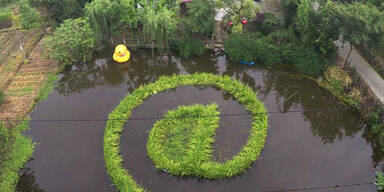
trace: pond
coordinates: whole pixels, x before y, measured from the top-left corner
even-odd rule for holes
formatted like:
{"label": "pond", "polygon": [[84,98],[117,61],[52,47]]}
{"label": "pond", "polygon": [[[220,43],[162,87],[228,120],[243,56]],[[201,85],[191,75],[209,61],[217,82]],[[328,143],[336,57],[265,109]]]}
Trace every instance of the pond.
{"label": "pond", "polygon": [[[283,67],[271,70],[259,65],[252,67],[230,62],[221,53],[209,53],[205,55],[186,59],[171,55],[160,55],[141,50],[133,51],[133,59],[127,64],[117,64],[111,60],[111,49],[98,54],[94,61],[81,65],[73,65],[64,71],[55,89],[46,100],[37,105],[31,116],[32,120],[30,129],[26,134],[30,135],[36,143],[36,149],[19,182],[18,189],[22,191],[53,191],[57,192],[80,191],[107,192],[116,190],[107,174],[103,157],[103,138],[107,114],[116,107],[121,99],[141,85],[153,82],[161,75],[184,74],[203,72],[228,75],[245,83],[257,92],[260,100],[264,102],[269,114],[269,127],[265,147],[258,159],[247,172],[231,179],[215,180],[198,179],[191,177],[181,178],[157,171],[146,153],[146,143],[149,132],[157,120],[150,117],[161,117],[170,109],[174,109],[180,105],[217,103],[222,114],[246,114],[245,109],[229,95],[214,87],[181,87],[151,96],[133,111],[131,120],[127,121],[121,136],[121,151],[124,166],[141,186],[150,191],[205,191],[277,191],[293,189],[304,189],[320,188],[316,191],[375,191],[376,187],[371,183],[375,177],[375,171],[379,166],[378,155],[372,147],[370,141],[363,137],[365,125],[359,114],[338,102],[332,95],[312,81],[296,78],[290,70]],[[245,115],[220,116],[220,126],[216,133],[213,156],[218,161],[225,161],[235,155],[246,142],[250,128],[250,117]],[[334,188],[335,185],[349,185]]]}

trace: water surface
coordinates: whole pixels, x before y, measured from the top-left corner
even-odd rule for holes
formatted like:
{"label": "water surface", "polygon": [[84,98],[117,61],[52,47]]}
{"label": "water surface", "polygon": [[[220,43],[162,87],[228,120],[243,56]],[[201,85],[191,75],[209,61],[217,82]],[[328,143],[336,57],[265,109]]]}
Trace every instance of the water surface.
{"label": "water surface", "polygon": [[[106,172],[103,157],[103,137],[106,117],[126,94],[131,92],[140,85],[154,82],[160,75],[185,74],[204,72],[228,75],[245,83],[255,90],[269,112],[269,128],[265,147],[259,158],[246,173],[234,178],[214,181],[190,177],[184,178],[176,177],[156,170],[147,155],[145,147],[148,134],[156,120],[128,120],[121,137],[121,152],[124,161],[123,165],[143,187],[151,191],[265,191],[363,183],[372,181],[376,175],[373,169],[378,163],[378,154],[374,153],[369,141],[362,137],[365,125],[358,114],[340,104],[332,95],[309,80],[294,78],[288,69],[269,70],[261,66],[250,67],[226,61],[225,56],[215,53],[185,59],[175,56],[154,55],[149,51],[134,51],[132,60],[126,64],[116,64],[110,58],[110,50],[97,55],[95,60],[87,64],[70,66],[62,75],[55,90],[46,100],[39,104],[31,115],[32,120],[46,119],[63,120],[90,120],[88,121],[53,121],[47,122],[33,121],[27,134],[31,135],[37,144],[32,159],[28,164],[18,187],[24,191],[37,191],[41,190],[58,192],[81,191],[107,192],[115,190]],[[180,105],[217,103],[222,114],[246,113],[243,107],[229,95],[216,88],[210,87],[181,87],[160,93],[147,99],[133,111],[132,118],[162,116],[170,109],[174,109]],[[250,128],[250,116],[221,117],[214,146],[214,158],[219,161],[227,160],[237,153],[246,142]],[[362,185],[358,186],[320,189],[316,191],[375,191],[375,185]]]}

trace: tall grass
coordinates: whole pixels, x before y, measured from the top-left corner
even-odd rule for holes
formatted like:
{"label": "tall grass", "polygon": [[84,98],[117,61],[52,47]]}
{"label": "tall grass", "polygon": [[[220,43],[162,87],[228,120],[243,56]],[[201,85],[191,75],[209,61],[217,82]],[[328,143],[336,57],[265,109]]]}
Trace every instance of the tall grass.
{"label": "tall grass", "polygon": [[19,171],[29,159],[33,152],[34,146],[30,138],[25,136],[20,133],[26,130],[29,126],[29,122],[22,122],[16,127],[11,131],[14,136],[14,140],[11,146],[11,150],[7,155],[6,161],[0,162],[0,192],[11,192],[15,191],[15,188],[19,178]]}
{"label": "tall grass", "polygon": [[239,153],[230,160],[224,163],[213,162],[209,162],[202,165],[203,169],[207,171],[206,178],[220,178],[224,176],[229,177],[239,174],[248,168],[257,158],[264,146],[267,130],[267,117],[263,103],[258,100],[256,94],[247,86],[238,81],[232,79],[228,76],[221,76],[205,73],[197,73],[192,75],[166,76],[161,77],[155,82],[138,88],[130,94],[126,96],[114,110],[107,117],[112,120],[107,121],[104,137],[104,155],[107,171],[118,190],[123,191],[144,191],[144,189],[137,184],[127,170],[123,169],[122,162],[123,160],[120,154],[120,135],[124,125],[131,114],[132,110],[142,103],[148,97],[163,91],[181,86],[188,86],[192,85],[199,86],[212,86],[220,88],[232,95],[252,114],[252,127],[249,139],[246,144]]}

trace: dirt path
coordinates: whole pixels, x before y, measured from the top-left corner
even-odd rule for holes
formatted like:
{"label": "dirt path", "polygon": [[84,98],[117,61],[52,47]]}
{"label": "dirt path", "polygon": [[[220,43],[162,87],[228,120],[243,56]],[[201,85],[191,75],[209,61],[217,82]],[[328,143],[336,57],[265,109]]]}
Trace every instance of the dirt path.
{"label": "dirt path", "polygon": [[40,87],[48,74],[57,70],[57,65],[55,62],[45,59],[42,55],[42,40],[36,45],[28,58],[29,62],[25,64],[22,64],[18,71],[12,79],[12,81],[9,85],[5,91],[6,96],[5,101],[0,107],[0,119],[11,119],[24,117],[31,109],[34,103]]}
{"label": "dirt path", "polygon": [[[384,104],[384,80],[370,65],[356,50],[353,50],[348,61],[350,66],[356,69],[356,71],[361,77],[369,87],[370,89],[380,101]],[[349,50],[349,44],[341,45],[343,44],[339,41],[334,42],[338,48],[338,55],[345,60],[348,54]]]}

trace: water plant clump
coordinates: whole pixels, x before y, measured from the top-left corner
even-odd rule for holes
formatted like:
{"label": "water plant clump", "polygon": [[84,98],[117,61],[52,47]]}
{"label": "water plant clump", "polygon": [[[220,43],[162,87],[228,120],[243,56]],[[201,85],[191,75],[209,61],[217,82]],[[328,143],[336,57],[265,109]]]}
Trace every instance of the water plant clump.
{"label": "water plant clump", "polygon": [[[157,121],[150,133],[147,144],[147,153],[159,170],[165,170],[176,175],[192,175],[210,178],[213,178],[220,175],[221,170],[225,173],[229,170],[223,170],[224,166],[219,167],[223,169],[219,170],[214,173],[211,173],[206,169],[212,165],[212,148],[211,146],[214,141],[215,131],[218,127],[219,119],[218,115],[221,114],[217,110],[217,104],[212,104],[207,106],[200,105],[186,106],[181,106],[174,110],[169,110],[164,119]],[[173,118],[175,117],[186,117],[184,118]]]}
{"label": "water plant clump", "polygon": [[[139,184],[137,184],[127,170],[123,168],[122,162],[123,160],[120,154],[120,135],[127,120],[131,116],[132,110],[142,103],[148,97],[166,90],[182,86],[211,86],[220,88],[230,94],[242,104],[246,110],[250,112],[252,116],[251,130],[248,141],[242,148],[239,153],[230,160],[222,164],[214,162],[208,162],[203,168],[208,172],[204,175],[208,178],[218,178],[234,176],[246,170],[258,157],[264,145],[267,132],[267,115],[263,103],[258,100],[255,92],[249,87],[236,80],[231,79],[229,76],[221,76],[205,73],[198,73],[190,75],[183,75],[165,76],[161,77],[155,82],[138,88],[130,94],[126,96],[114,110],[109,114],[104,137],[104,155],[107,171],[118,190],[123,191],[145,191]],[[206,113],[216,113],[209,109]],[[225,170],[228,172],[225,173],[217,170]],[[209,138],[203,140],[209,143]],[[215,123],[214,119],[209,123]],[[203,148],[208,151],[207,148]],[[201,159],[195,162],[199,162]]]}

